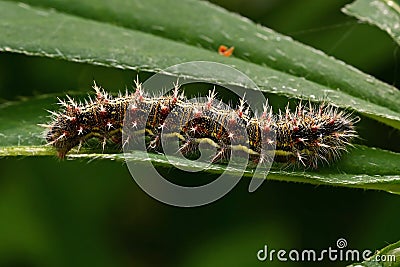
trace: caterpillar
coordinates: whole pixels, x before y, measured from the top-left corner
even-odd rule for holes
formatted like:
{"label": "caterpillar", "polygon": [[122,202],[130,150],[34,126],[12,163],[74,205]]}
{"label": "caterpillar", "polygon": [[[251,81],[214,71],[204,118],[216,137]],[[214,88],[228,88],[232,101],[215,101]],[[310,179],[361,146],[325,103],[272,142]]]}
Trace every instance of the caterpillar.
{"label": "caterpillar", "polygon": [[[357,135],[355,124],[360,120],[350,113],[342,111],[330,104],[304,105],[300,102],[292,112],[288,107],[274,115],[271,107],[265,102],[261,114],[254,114],[247,105],[243,97],[235,109],[227,108],[216,100],[215,90],[210,90],[205,101],[191,102],[184,95],[177,83],[171,94],[163,96],[153,97],[146,94],[140,83],[136,82],[136,90],[113,97],[95,83],[93,87],[96,94],[95,100],[91,98],[80,104],[67,95],[67,101],[59,99],[62,110],[58,112],[51,111],[52,122],[47,127],[46,144],[54,147],[59,158],[64,158],[72,148],[81,146],[85,141],[94,138],[102,139],[103,149],[108,139],[123,146],[130,142],[136,142],[140,135],[146,137],[148,150],[162,152],[161,136],[168,138],[178,138],[180,143],[179,151],[186,156],[198,150],[200,144],[205,143],[215,148],[217,153],[210,159],[212,163],[225,161],[236,150],[246,154],[255,162],[272,161],[287,163],[306,168],[316,168],[321,163],[329,164],[339,159],[342,154],[346,152],[352,141]],[[128,137],[123,141],[123,129]]]}

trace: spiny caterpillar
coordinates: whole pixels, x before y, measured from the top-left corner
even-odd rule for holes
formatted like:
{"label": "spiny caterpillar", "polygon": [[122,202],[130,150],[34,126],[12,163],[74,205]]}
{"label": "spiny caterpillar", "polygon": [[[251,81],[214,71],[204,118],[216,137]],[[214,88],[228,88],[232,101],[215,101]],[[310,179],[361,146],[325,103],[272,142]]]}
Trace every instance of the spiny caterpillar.
{"label": "spiny caterpillar", "polygon": [[[330,163],[340,158],[357,135],[354,124],[360,119],[329,105],[308,105],[298,104],[293,113],[287,106],[285,110],[275,115],[266,102],[262,113],[257,116],[250,112],[243,98],[235,109],[227,109],[217,101],[215,91],[210,91],[205,101],[191,102],[178,90],[180,86],[176,85],[171,95],[152,97],[145,94],[140,83],[136,81],[136,90],[114,98],[95,84],[96,99],[85,100],[84,104],[76,102],[68,96],[68,101],[58,100],[63,109],[59,112],[51,112],[53,120],[46,135],[47,144],[56,148],[59,157],[63,158],[73,148],[82,145],[85,141],[94,137],[101,139],[103,143],[103,150],[108,139],[125,147],[127,142],[134,142],[138,135],[146,135],[148,142],[148,149],[162,152],[160,139],[163,129],[168,132],[167,136],[176,136],[180,141],[180,151],[185,155],[189,155],[198,149],[200,143],[205,142],[218,149],[211,162],[220,162],[228,158],[232,151],[241,150],[248,154],[253,161],[258,162],[270,160],[292,164],[305,168],[317,168],[319,163]],[[128,129],[128,137],[124,142],[122,136],[123,129]],[[130,123],[124,127],[124,123]]]}

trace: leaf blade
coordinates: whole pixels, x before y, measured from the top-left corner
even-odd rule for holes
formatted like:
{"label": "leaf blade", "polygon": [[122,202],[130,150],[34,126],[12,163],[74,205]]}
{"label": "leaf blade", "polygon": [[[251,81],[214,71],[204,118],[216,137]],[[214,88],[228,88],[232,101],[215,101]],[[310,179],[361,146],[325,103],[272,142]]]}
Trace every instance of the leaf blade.
{"label": "leaf blade", "polygon": [[[299,98],[307,97],[312,100],[324,99],[344,108],[350,108],[400,130],[400,92],[384,83],[378,82],[370,76],[363,74],[353,68],[331,59],[332,64],[329,73],[339,72],[329,79],[338,78],[339,82],[352,85],[341,90],[325,86],[321,83],[295,76],[266,65],[261,65],[238,58],[226,58],[219,56],[216,52],[142,32],[88,19],[60,13],[53,10],[46,10],[24,4],[17,4],[10,2],[0,2],[2,9],[8,10],[0,22],[0,32],[4,37],[0,42],[0,50],[62,59],[124,69],[142,70],[155,72],[172,65],[188,61],[205,60],[227,64],[241,70],[257,83],[263,92]],[[286,44],[288,50],[307,58],[313,53],[312,59],[313,63],[307,63],[310,68],[307,75],[314,73],[314,62],[319,62],[323,65],[327,65],[325,55],[286,39],[290,45]],[[367,92],[369,94],[362,97],[356,97],[352,91],[356,85],[360,94]],[[255,44],[250,42],[249,49],[257,49],[262,43]],[[298,63],[292,63],[286,67],[288,72]],[[333,66],[341,66],[348,71],[339,71]],[[233,18],[238,18],[228,13],[226,17]],[[264,27],[257,31],[269,32]],[[283,38],[272,32],[274,38]],[[258,51],[262,58],[269,57]],[[354,73],[362,77],[354,78]],[[55,31],[53,25],[58,25]],[[16,37],[15,32],[21,32]],[[225,79],[224,84],[230,84]],[[293,49],[298,46],[302,49]],[[103,32],[99,37],[98,32]],[[378,91],[376,86],[380,86]]]}
{"label": "leaf blade", "polygon": [[[343,156],[342,160],[332,166],[320,169],[316,171],[309,170],[305,172],[301,170],[286,171],[275,165],[266,178],[274,180],[307,183],[321,185],[339,186],[368,189],[383,190],[394,193],[400,194],[400,158],[400,154],[380,149],[357,145],[348,154]],[[55,95],[43,95],[41,96],[0,106],[0,113],[9,115],[0,117],[0,157],[50,156],[55,158],[56,152],[51,146],[45,146],[43,130],[37,123],[46,122],[46,110],[54,105]],[[121,161],[130,160],[136,163],[151,161],[160,168],[169,169],[171,165],[198,168],[206,167],[209,174],[220,174],[227,170],[224,165],[193,162],[188,165],[187,161],[169,156],[169,162],[166,157],[158,154],[135,151],[130,155],[125,155],[118,152],[106,150],[106,153],[101,153],[101,149],[83,148],[78,153],[75,149],[66,155],[68,159],[98,160],[103,159]],[[233,167],[228,169],[231,175],[241,175],[241,170]],[[251,168],[245,171],[244,177],[252,177],[254,172]],[[265,178],[262,173],[257,178]]]}
{"label": "leaf blade", "polygon": [[357,0],[350,4],[345,6],[342,10],[345,14],[355,17],[362,21],[376,26],[385,31],[400,45],[400,8],[399,4],[394,1],[390,0]]}
{"label": "leaf blade", "polygon": [[[25,3],[51,8],[55,8],[60,11],[88,18],[92,18],[97,21],[115,24],[159,36],[176,41],[216,52],[219,45],[223,44],[235,46],[235,57],[262,66],[300,78],[302,77],[312,82],[319,84],[332,90],[340,90],[351,96],[363,99],[385,107],[393,111],[400,112],[400,102],[399,93],[397,89],[357,70],[341,61],[331,58],[322,52],[297,42],[288,37],[256,24],[245,18],[227,11],[205,1],[183,0],[177,5],[174,0],[160,1],[156,0],[140,1],[122,1],[118,0],[106,1],[90,0],[83,3],[78,0],[61,0],[57,1],[47,0],[24,0]],[[282,82],[278,87],[291,96],[301,97],[301,94],[295,94],[282,88]],[[255,82],[261,87],[274,87],[264,83],[261,78]],[[251,75],[250,78],[254,79],[256,75]],[[196,14],[202,14],[198,18]]]}
{"label": "leaf blade", "polygon": [[[254,61],[246,61],[242,58],[225,58],[208,49],[195,47],[191,44],[157,36],[136,30],[128,29],[106,23],[21,4],[0,1],[0,7],[8,11],[0,20],[0,31],[1,35],[0,46],[1,50],[63,59],[124,69],[145,70],[154,72],[174,64],[195,60],[207,60],[228,64],[242,70],[260,86],[263,92],[299,98],[312,95],[317,99],[324,99],[329,93],[329,100],[342,108],[350,107],[359,113],[400,129],[400,114],[389,106],[373,103],[361,97],[355,97],[346,91],[336,90],[321,83],[291,74],[289,70],[281,72],[278,67],[258,64]],[[359,147],[336,166],[340,169],[330,168],[317,173],[300,171],[288,172],[273,170],[270,174],[269,179],[301,182],[383,190],[398,193],[399,170],[392,165],[399,161],[398,154],[366,147]],[[0,107],[0,113],[8,116],[0,116],[0,156],[42,156],[53,155],[54,151],[49,147],[41,146],[44,142],[42,130],[37,124],[47,122],[45,109],[54,110],[55,96],[42,96],[35,99],[6,104]],[[91,150],[86,153],[77,154],[71,153],[69,158],[81,158],[90,159],[95,158],[122,159],[122,154],[97,154]],[[153,160],[166,169],[169,165],[162,156],[154,156]],[[383,90],[391,95],[392,103],[396,103],[398,93],[393,93],[386,84]],[[199,77],[208,82],[212,79],[206,72],[204,76],[187,72],[185,75]],[[218,173],[223,171],[223,167],[215,164],[208,171]],[[139,161],[148,160],[148,156],[138,156],[133,159]],[[360,73],[364,82],[369,76]],[[230,80],[224,80],[225,84],[229,84]],[[104,45],[111,40],[115,42]],[[317,57],[319,52],[313,51]],[[376,164],[381,164],[378,170]],[[374,87],[369,86],[368,90]]]}

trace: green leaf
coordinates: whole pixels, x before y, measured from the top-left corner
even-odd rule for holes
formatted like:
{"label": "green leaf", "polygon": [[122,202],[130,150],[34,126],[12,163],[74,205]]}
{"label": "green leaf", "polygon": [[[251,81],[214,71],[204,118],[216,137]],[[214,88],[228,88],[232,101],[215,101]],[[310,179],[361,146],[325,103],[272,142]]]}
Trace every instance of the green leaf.
{"label": "green leaf", "polygon": [[344,7],[342,11],[347,14],[355,17],[364,22],[367,22],[378,27],[387,32],[400,46],[400,7],[397,1],[391,0],[357,0],[352,3]]}
{"label": "green leaf", "polygon": [[[265,92],[298,98],[317,100],[325,99],[344,108],[350,108],[369,117],[396,128],[400,130],[400,91],[316,50],[298,43],[289,38],[204,2],[187,0],[178,2],[174,1],[124,1],[116,0],[107,2],[91,0],[83,3],[79,1],[30,1],[31,4],[54,7],[60,11],[73,13],[74,16],[49,9],[43,9],[25,4],[8,2],[0,2],[0,8],[5,11],[0,20],[0,50],[57,58],[118,68],[155,72],[170,66],[189,61],[204,60],[222,63],[233,66],[246,74]],[[227,58],[220,56],[216,51],[220,44],[235,45],[235,57]],[[202,15],[201,20],[193,21],[193,10]],[[198,77],[195,72],[186,74],[211,81],[210,77]],[[230,84],[230,80],[220,80],[224,84]],[[161,15],[158,10],[163,10]]]}
{"label": "green leaf", "polygon": [[[310,99],[314,101],[326,100],[344,108],[352,109],[362,117],[381,122],[396,129],[400,129],[400,94],[397,89],[355,69],[316,50],[298,43],[287,37],[255,24],[244,18],[207,3],[198,1],[157,1],[153,0],[133,1],[114,0],[110,1],[43,1],[19,3],[0,1],[0,9],[4,11],[0,19],[0,51],[14,52],[123,69],[146,71],[154,73],[169,66],[189,61],[204,60],[227,64],[245,73],[268,95]],[[357,146],[336,165],[316,171],[283,171],[276,167],[270,172],[269,179],[383,190],[399,193],[400,170],[398,164],[400,154],[366,146]],[[0,108],[0,156],[46,156],[55,154],[51,147],[44,146],[43,129],[36,124],[48,122],[46,109],[51,110],[59,109],[55,104],[56,96],[42,96],[17,102],[3,104]],[[123,158],[122,154],[104,154],[91,149],[84,149],[78,153],[72,152],[67,157],[88,159],[101,158],[119,160]],[[220,44],[236,46],[233,57],[228,58],[218,55],[217,50]],[[150,158],[163,169],[170,166],[164,156],[151,154]],[[184,75],[214,83],[215,78],[195,72],[189,72]],[[131,160],[140,161],[149,160],[149,156],[143,152],[133,153]],[[223,165],[211,165],[207,172],[219,174],[226,169]],[[227,85],[233,83],[225,77],[219,77],[218,82]],[[202,19],[194,19],[194,13],[202,15]],[[245,175],[251,177],[252,171],[248,170]],[[176,164],[186,164],[177,159]],[[233,174],[239,170],[232,169]]]}
{"label": "green leaf", "polygon": [[[379,149],[356,145],[338,164],[315,171],[286,171],[275,165],[269,173],[268,179],[277,180],[350,187],[383,190],[395,193],[400,193],[400,154]],[[50,109],[54,105],[53,101],[56,96],[44,95],[37,98],[7,104],[0,107],[0,113],[9,115],[0,117],[0,156],[55,156],[55,151],[49,146],[44,146],[43,129],[36,124],[48,121],[46,109]],[[102,153],[100,148],[98,151],[88,148],[83,148],[79,153],[73,151],[67,155],[67,159],[108,159],[122,161],[127,160],[136,162],[151,161],[159,167],[168,169],[171,165],[196,168],[206,168],[208,173],[220,174],[226,171],[226,166],[215,164],[211,165],[199,162],[191,162],[189,167],[187,161],[169,156],[168,161],[164,155],[136,151],[126,158],[123,154]],[[233,175],[242,173],[240,169],[233,167],[227,170]],[[253,169],[245,170],[245,176],[253,177]],[[264,173],[259,173],[257,178],[264,178]]]}
{"label": "green leaf", "polygon": [[397,242],[386,247],[378,251],[367,260],[361,263],[360,263],[349,265],[349,267],[396,267],[400,266],[400,241]]}

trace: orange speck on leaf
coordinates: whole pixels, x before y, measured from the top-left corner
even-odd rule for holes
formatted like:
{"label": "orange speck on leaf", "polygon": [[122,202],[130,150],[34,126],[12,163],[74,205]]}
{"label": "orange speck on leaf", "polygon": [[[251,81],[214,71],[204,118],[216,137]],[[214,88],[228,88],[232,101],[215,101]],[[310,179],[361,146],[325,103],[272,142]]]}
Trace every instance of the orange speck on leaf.
{"label": "orange speck on leaf", "polygon": [[228,57],[232,55],[234,50],[234,47],[233,46],[229,48],[228,47],[224,45],[220,45],[218,49],[218,53],[221,55]]}

